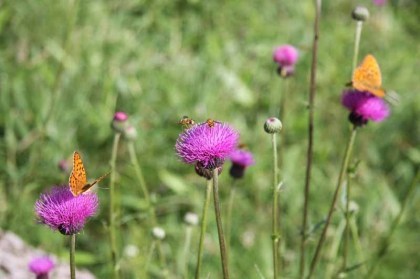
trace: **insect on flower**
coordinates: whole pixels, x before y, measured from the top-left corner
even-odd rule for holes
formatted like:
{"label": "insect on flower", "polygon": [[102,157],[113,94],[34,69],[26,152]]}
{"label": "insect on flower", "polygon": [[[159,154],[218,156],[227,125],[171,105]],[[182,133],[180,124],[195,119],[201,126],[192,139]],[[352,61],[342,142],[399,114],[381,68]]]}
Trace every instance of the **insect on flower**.
{"label": "insect on flower", "polygon": [[185,129],[188,129],[192,127],[194,124],[195,126],[195,121],[191,118],[190,118],[187,116],[183,116],[178,122],[178,124],[183,125],[181,126]]}
{"label": "insect on flower", "polygon": [[88,183],[87,181],[87,177],[86,173],[80,154],[76,151],[74,151],[73,158],[73,168],[69,178],[69,182],[70,190],[73,195],[73,196],[77,196],[87,191],[97,183],[99,182],[108,175],[111,173],[109,172],[93,181],[92,183]]}
{"label": "insect on flower", "polygon": [[376,96],[381,98],[385,96],[385,91],[382,87],[382,81],[381,72],[377,61],[373,55],[369,54],[363,59],[362,64],[357,67],[354,72],[352,77],[352,81],[347,84],[351,86],[359,91],[367,91]]}
{"label": "insect on flower", "polygon": [[215,122],[216,123],[222,124],[220,123],[222,122],[214,120],[209,118],[210,119],[208,119],[203,123],[201,123],[201,125],[206,124],[211,128],[215,126]]}

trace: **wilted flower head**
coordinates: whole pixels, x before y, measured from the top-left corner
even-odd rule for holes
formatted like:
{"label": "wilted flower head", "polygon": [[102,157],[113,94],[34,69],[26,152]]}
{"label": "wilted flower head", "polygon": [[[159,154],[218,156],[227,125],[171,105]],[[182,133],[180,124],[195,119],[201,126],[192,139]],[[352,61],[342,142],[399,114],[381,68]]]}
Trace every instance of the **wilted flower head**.
{"label": "wilted flower head", "polygon": [[376,122],[380,122],[387,118],[390,114],[390,110],[388,104],[381,98],[375,96],[368,92],[362,92],[352,89],[348,90],[344,90],[341,101],[343,105],[350,111],[349,119],[354,125],[361,126],[365,124],[370,120]]}
{"label": "wilted flower head", "polygon": [[294,66],[296,63],[298,59],[299,54],[296,48],[290,45],[283,45],[276,48],[273,53],[273,60],[278,64],[278,68],[277,70],[279,74],[283,77],[291,76],[294,72]]}
{"label": "wilted flower head", "polygon": [[227,124],[217,121],[207,122],[195,125],[181,133],[178,138],[175,146],[177,154],[185,163],[192,164],[200,164],[201,167],[209,169],[214,169],[223,165],[225,158],[229,156],[237,144],[239,136],[238,132],[237,132]]}
{"label": "wilted flower head", "polygon": [[[204,167],[200,162],[197,162],[194,167],[195,171],[198,175],[207,179],[207,180],[211,180],[213,177],[213,170],[209,168]],[[221,165],[216,167],[218,172],[217,172],[219,176],[223,170],[223,165]]]}
{"label": "wilted flower head", "polygon": [[244,174],[245,169],[249,166],[255,164],[254,160],[253,155],[252,153],[243,149],[237,149],[231,153],[230,158],[232,165],[230,171],[230,175],[235,178],[242,178]]}
{"label": "wilted flower head", "polygon": [[82,230],[88,218],[94,216],[97,210],[99,202],[96,193],[90,192],[79,195],[75,197],[70,191],[69,186],[57,186],[52,188],[49,192],[42,194],[35,204],[35,210],[39,218],[40,222],[48,226],[52,229],[60,232],[65,235],[75,234]]}
{"label": "wilted flower head", "polygon": [[37,278],[48,278],[48,274],[54,267],[54,263],[49,257],[45,256],[41,257],[35,258],[30,261],[28,266],[30,271],[37,275]]}

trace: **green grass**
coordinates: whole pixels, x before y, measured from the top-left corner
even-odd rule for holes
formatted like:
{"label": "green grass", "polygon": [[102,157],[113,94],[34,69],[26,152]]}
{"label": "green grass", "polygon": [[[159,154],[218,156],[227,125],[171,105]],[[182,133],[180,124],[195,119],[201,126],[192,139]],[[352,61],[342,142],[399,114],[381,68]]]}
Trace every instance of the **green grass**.
{"label": "green grass", "polygon": [[[62,236],[36,223],[33,206],[40,193],[55,184],[65,184],[69,176],[56,168],[59,160],[68,158],[75,149],[82,153],[90,179],[109,171],[113,134],[110,124],[114,111],[123,110],[130,114],[130,120],[138,131],[136,150],[150,191],[154,198],[159,223],[168,232],[163,248],[167,257],[171,278],[181,278],[176,269],[184,240],[185,226],[182,222],[185,211],[200,213],[205,191],[205,182],[195,174],[192,167],[180,163],[174,152],[174,144],[181,129],[176,122],[185,114],[199,121],[211,118],[229,122],[241,132],[241,139],[255,155],[257,164],[249,169],[240,184],[233,214],[230,265],[233,278],[258,278],[257,268],[269,279],[271,275],[271,169],[270,137],[262,131],[265,118],[277,114],[284,81],[277,76],[271,57],[273,47],[285,43],[297,45],[301,55],[294,77],[289,80],[288,104],[282,136],[286,139],[283,179],[286,185],[280,197],[283,229],[286,245],[284,253],[285,278],[297,277],[307,137],[307,100],[314,13],[313,1],[133,1],[41,1],[7,1],[0,4],[0,156],[0,227],[17,233],[32,245],[67,257],[67,244]],[[353,185],[353,199],[361,207],[356,217],[365,258],[371,257],[400,208],[402,199],[420,161],[419,134],[420,99],[417,92],[420,46],[418,37],[419,9],[417,1],[395,1],[393,6],[377,7],[364,0],[372,16],[363,26],[360,57],[373,52],[381,67],[385,89],[398,91],[401,100],[384,123],[370,123],[359,132],[353,158],[361,160]],[[355,1],[325,1],[322,11],[315,117],[315,140],[309,222],[314,226],[326,215],[338,173],[345,143],[350,132],[346,111],[339,104],[341,91],[350,78],[355,24],[350,16]],[[127,145],[123,141],[118,152],[117,171],[117,186],[121,196],[122,223],[118,232],[120,248],[136,244],[140,252],[136,258],[122,258],[123,278],[145,278],[143,267],[151,241],[142,194],[128,155]],[[420,276],[418,249],[418,192],[407,209],[407,213],[377,274],[378,278],[415,278]],[[76,259],[101,278],[109,277],[110,252],[106,227],[109,190],[99,189],[101,208],[99,215],[90,221],[78,239]],[[221,272],[214,215],[211,210],[202,274],[219,279]],[[230,183],[227,164],[220,180],[222,207],[226,208]],[[189,265],[191,275],[194,269],[199,229],[194,229]],[[336,212],[324,251],[328,251],[342,215]],[[308,261],[313,252],[320,229],[309,240]],[[323,257],[316,278],[323,278],[327,263]],[[158,262],[154,260],[151,278],[160,278]],[[360,278],[361,270],[349,273],[349,278]],[[350,262],[356,264],[357,260],[352,247]]]}

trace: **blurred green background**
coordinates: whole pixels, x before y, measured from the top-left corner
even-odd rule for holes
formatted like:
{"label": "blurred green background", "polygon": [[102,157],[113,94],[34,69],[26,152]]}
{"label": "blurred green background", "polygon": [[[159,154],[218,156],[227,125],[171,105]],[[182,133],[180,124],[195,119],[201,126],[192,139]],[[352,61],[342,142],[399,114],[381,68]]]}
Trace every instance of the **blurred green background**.
{"label": "blurred green background", "polygon": [[[74,150],[81,151],[90,179],[108,171],[114,132],[110,126],[114,111],[126,111],[138,132],[136,152],[154,200],[159,224],[168,233],[163,248],[167,261],[166,271],[170,278],[183,278],[180,270],[186,227],[182,218],[188,210],[201,214],[206,182],[195,174],[193,168],[180,162],[174,151],[174,144],[182,128],[176,123],[185,114],[200,122],[210,118],[231,123],[241,134],[241,139],[255,155],[256,164],[248,169],[245,178],[238,183],[233,215],[230,263],[232,278],[259,278],[259,272],[269,279],[271,275],[271,139],[262,129],[265,118],[278,115],[282,93],[287,102],[280,145],[282,156],[281,178],[286,185],[280,195],[283,238],[284,278],[297,277],[307,140],[307,101],[314,14],[313,1],[220,1],[176,0],[68,1],[0,1],[0,153],[0,225],[3,230],[11,230],[33,245],[66,258],[68,243],[62,235],[36,223],[33,205],[39,194],[53,185],[67,183],[69,172],[61,172],[57,166],[60,160],[69,159]],[[373,255],[401,206],[401,201],[420,161],[419,142],[420,104],[418,78],[420,67],[420,1],[391,1],[380,8],[369,1],[326,1],[322,6],[315,112],[315,140],[309,225],[318,224],[327,213],[350,128],[347,118],[348,112],[340,106],[340,96],[345,84],[350,80],[355,24],[350,15],[356,4],[365,4],[372,13],[362,32],[360,58],[369,53],[374,54],[381,66],[384,88],[399,93],[400,103],[392,107],[392,115],[384,123],[370,123],[358,133],[353,159],[362,161],[353,180],[352,199],[360,206],[356,218],[365,260]],[[129,159],[126,141],[118,149],[117,186],[121,203],[121,222],[118,233],[123,278],[145,278],[144,264],[152,242],[142,192]],[[417,191],[393,240],[391,248],[378,271],[377,278],[420,278],[419,208]],[[107,229],[109,190],[99,189],[101,208],[99,215],[90,221],[78,238],[77,265],[87,267],[101,279],[110,277],[110,254]],[[295,45],[301,52],[295,75],[286,81],[278,77],[271,55],[274,47],[286,43]],[[203,278],[220,278],[221,272],[214,215],[211,209],[203,265]],[[328,278],[341,258],[330,248],[344,215],[338,210],[333,219],[317,278]],[[222,206],[225,210],[231,184],[227,163],[220,179]],[[193,275],[200,228],[194,227],[192,247],[186,259]],[[155,256],[149,278],[162,278],[162,272]],[[308,242],[308,262],[312,254],[320,231],[316,230]],[[350,262],[357,265],[360,259],[352,246]],[[363,267],[348,274],[348,278],[361,278]],[[134,246],[139,250],[134,256],[123,252],[125,248]],[[108,179],[100,185],[107,188]]]}

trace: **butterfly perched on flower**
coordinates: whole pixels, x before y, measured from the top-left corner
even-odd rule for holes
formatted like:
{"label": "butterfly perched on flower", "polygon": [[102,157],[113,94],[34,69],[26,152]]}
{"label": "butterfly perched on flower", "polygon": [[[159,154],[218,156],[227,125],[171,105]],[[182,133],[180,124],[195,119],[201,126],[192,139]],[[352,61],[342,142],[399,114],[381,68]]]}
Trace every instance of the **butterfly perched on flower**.
{"label": "butterfly perched on flower", "polygon": [[385,96],[385,91],[382,87],[382,81],[381,72],[377,61],[373,55],[369,54],[365,56],[365,57],[360,65],[353,71],[352,81],[347,85],[351,85],[355,89],[359,91],[367,91],[376,96],[381,98]]}
{"label": "butterfly perched on flower", "polygon": [[76,151],[74,151],[73,158],[73,168],[69,178],[69,184],[71,193],[75,196],[77,196],[89,190],[89,189],[108,175],[109,175],[109,172],[93,181],[92,183],[88,183],[87,181],[87,177],[86,173],[80,154]]}

